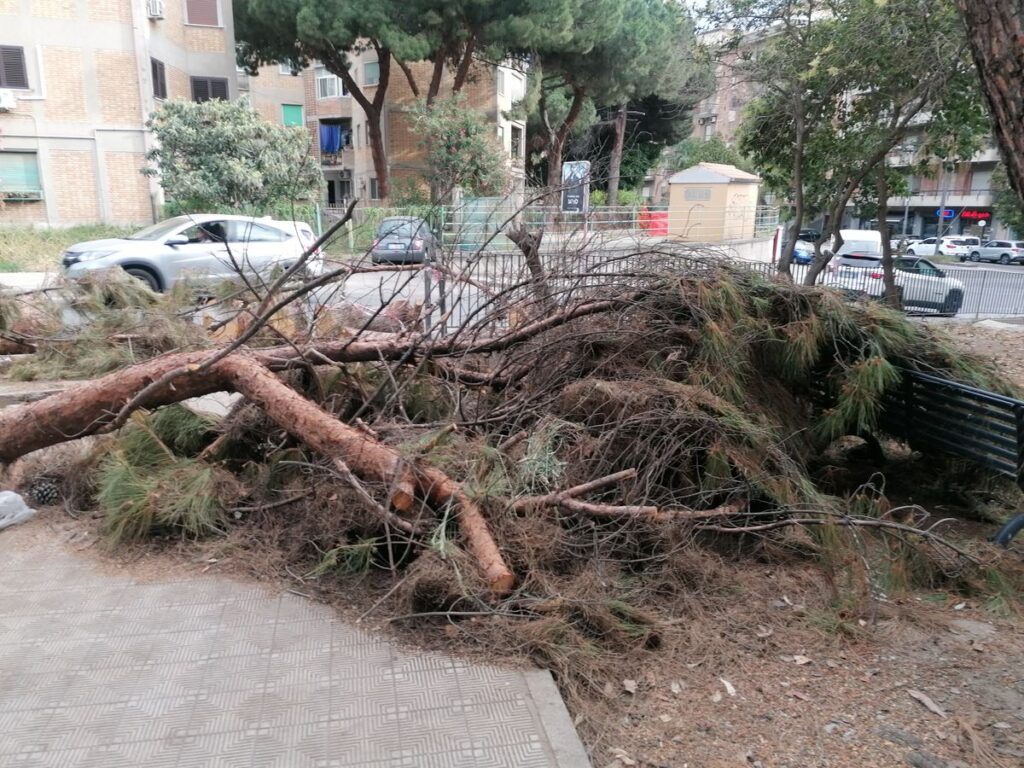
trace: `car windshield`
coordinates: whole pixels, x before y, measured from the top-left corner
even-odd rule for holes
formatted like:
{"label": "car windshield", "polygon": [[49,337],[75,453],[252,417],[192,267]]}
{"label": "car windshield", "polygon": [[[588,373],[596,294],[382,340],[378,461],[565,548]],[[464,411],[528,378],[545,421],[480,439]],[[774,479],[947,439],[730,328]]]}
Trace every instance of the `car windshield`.
{"label": "car windshield", "polygon": [[125,239],[134,240],[159,241],[165,238],[172,232],[178,228],[190,222],[190,217],[184,216],[178,216],[152,225],[130,235]]}
{"label": "car windshield", "polygon": [[869,241],[844,241],[841,250],[847,253],[860,252],[877,253],[880,249],[880,243]]}
{"label": "car windshield", "polygon": [[1013,243],[1013,247],[1018,248],[1024,249],[1024,241],[1016,241]]}
{"label": "car windshield", "polygon": [[410,237],[417,235],[425,223],[421,220],[412,220],[392,219],[390,220],[384,220],[380,225],[378,231],[378,236],[387,236]]}
{"label": "car windshield", "polygon": [[852,255],[846,255],[838,258],[838,263],[842,266],[867,268],[872,267],[877,267],[881,261],[877,258]]}

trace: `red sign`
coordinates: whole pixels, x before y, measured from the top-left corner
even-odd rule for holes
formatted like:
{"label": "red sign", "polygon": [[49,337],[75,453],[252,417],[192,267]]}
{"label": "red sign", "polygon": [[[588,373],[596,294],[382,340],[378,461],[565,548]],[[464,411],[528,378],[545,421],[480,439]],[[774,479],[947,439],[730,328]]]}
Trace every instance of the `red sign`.
{"label": "red sign", "polygon": [[991,219],[992,213],[985,211],[964,210],[961,214],[961,218],[968,220],[986,220]]}

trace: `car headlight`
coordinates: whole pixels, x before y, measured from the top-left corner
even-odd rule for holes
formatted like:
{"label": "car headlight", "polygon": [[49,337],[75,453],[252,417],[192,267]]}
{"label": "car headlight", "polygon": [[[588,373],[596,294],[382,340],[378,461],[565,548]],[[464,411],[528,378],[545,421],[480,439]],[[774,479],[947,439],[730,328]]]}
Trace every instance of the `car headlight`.
{"label": "car headlight", "polygon": [[85,252],[78,254],[80,262],[97,260],[109,256],[114,255],[118,251],[93,251],[89,252]]}

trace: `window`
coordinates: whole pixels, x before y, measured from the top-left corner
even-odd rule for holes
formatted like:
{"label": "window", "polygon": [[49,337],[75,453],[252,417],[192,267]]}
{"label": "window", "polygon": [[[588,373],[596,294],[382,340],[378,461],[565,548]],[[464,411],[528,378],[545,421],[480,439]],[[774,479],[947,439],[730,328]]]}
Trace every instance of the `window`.
{"label": "window", "polygon": [[706,140],[712,138],[715,134],[715,125],[713,122],[709,122],[703,126],[703,138]]}
{"label": "window", "polygon": [[379,187],[377,178],[373,177],[374,178],[370,178],[369,184],[370,190],[370,199],[376,200],[379,199]]}
{"label": "window", "polygon": [[220,78],[191,77],[192,100],[196,102],[203,102],[217,99],[224,100],[228,100],[228,79]]}
{"label": "window", "polygon": [[289,238],[286,233],[278,229],[243,220],[228,221],[228,241],[241,243],[264,242],[281,242]]}
{"label": "window", "polygon": [[303,109],[302,105],[284,104],[282,107],[282,121],[285,126],[304,126]]}
{"label": "window", "polygon": [[497,129],[497,135],[499,144],[504,148],[504,142],[505,134],[504,127],[498,124]]}
{"label": "window", "polygon": [[15,46],[0,46],[0,87],[14,89],[28,89],[29,87],[27,71],[23,47]]}
{"label": "window", "polygon": [[331,73],[323,66],[317,66],[315,69],[316,87],[317,98],[320,99],[332,98],[340,95],[344,96],[348,95],[347,90],[339,77]]}
{"label": "window", "polygon": [[512,126],[511,131],[511,157],[514,159],[519,159],[522,155],[522,146],[523,142],[522,135],[522,129],[517,126]]}
{"label": "window", "polygon": [[167,99],[167,93],[166,71],[164,63],[151,57],[151,68],[153,87],[153,94],[156,99]]}
{"label": "window", "polygon": [[227,229],[229,221],[211,221],[196,225],[185,230],[180,234],[187,239],[190,244],[218,242],[225,242],[227,239]]}
{"label": "window", "polygon": [[186,23],[190,25],[207,26],[217,27],[221,26],[219,0],[186,0]]}
{"label": "window", "polygon": [[380,69],[379,62],[366,62],[364,65],[364,85],[370,86],[379,84],[380,78]]}
{"label": "window", "polygon": [[505,72],[500,68],[496,70],[497,91],[499,95],[505,95]]}
{"label": "window", "polygon": [[689,201],[698,202],[711,201],[711,188],[691,188],[684,191],[684,200]]}
{"label": "window", "polygon": [[292,76],[297,74],[297,68],[294,68],[292,64],[287,62],[280,62],[278,65],[278,71],[280,75]]}
{"label": "window", "polygon": [[13,200],[37,200],[42,199],[42,193],[36,152],[14,152],[6,151],[0,153],[0,199]]}

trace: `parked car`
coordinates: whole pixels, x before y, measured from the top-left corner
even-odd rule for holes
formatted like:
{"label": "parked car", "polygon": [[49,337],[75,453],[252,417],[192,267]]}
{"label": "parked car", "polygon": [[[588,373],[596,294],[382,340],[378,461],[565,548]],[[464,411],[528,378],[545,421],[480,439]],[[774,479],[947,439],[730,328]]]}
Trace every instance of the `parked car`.
{"label": "parked car", "polygon": [[800,265],[807,265],[811,264],[814,258],[815,252],[814,246],[812,242],[800,239],[795,244],[793,254],[792,263]]}
{"label": "parked car", "polygon": [[976,249],[980,248],[981,244],[980,238],[969,236],[963,236],[950,239],[943,237],[943,244],[940,251],[945,255],[959,257],[961,261]]}
{"label": "parked car", "polygon": [[[792,264],[805,265],[809,264],[813,261],[814,253],[814,247],[813,243],[803,240],[798,239],[795,243],[793,249]],[[782,243],[782,251],[786,250],[788,243]]]}
{"label": "parked car", "polygon": [[[198,214],[179,216],[154,224],[126,237],[82,242],[70,246],[62,255],[62,268],[69,278],[78,278],[92,271],[119,267],[156,291],[167,291],[178,281],[190,278],[228,279],[243,274],[265,274],[275,268],[288,268],[317,240],[307,223],[232,215]],[[318,250],[305,265],[308,273],[317,274],[323,267],[323,254]]]}
{"label": "parked car", "polygon": [[1019,264],[1024,263],[1024,241],[1011,241],[1001,240],[999,241],[990,241],[971,250],[969,256],[961,255],[959,260],[964,261],[968,259],[973,262],[997,262],[1003,264],[1009,264],[1014,263]]}
{"label": "parked car", "polygon": [[[969,252],[967,243],[972,239],[958,236],[946,236],[942,238],[938,248],[938,253],[942,255],[957,255],[961,252]],[[908,245],[907,256],[935,256],[937,240],[934,236],[916,241]],[[957,244],[962,240],[964,244]]]}
{"label": "parked car", "polygon": [[813,244],[821,238],[821,232],[813,229],[801,229],[798,234],[798,241],[805,241]]}
{"label": "parked car", "polygon": [[423,218],[402,216],[385,218],[379,223],[371,251],[371,261],[376,264],[385,263],[421,263],[428,259],[433,260],[438,256],[439,245],[428,224]]}
{"label": "parked car", "polygon": [[[871,254],[876,254],[880,256],[882,251],[881,234],[876,230],[840,230],[843,241],[835,256],[841,256],[852,253]],[[833,250],[835,242],[833,240]]]}
{"label": "parked car", "polygon": [[[963,284],[923,258],[906,256],[894,258],[894,276],[904,307],[931,310],[954,316],[962,307],[964,295]],[[823,284],[843,291],[852,295],[880,298],[884,295],[884,276],[880,255],[864,253],[853,253],[835,257]]]}

